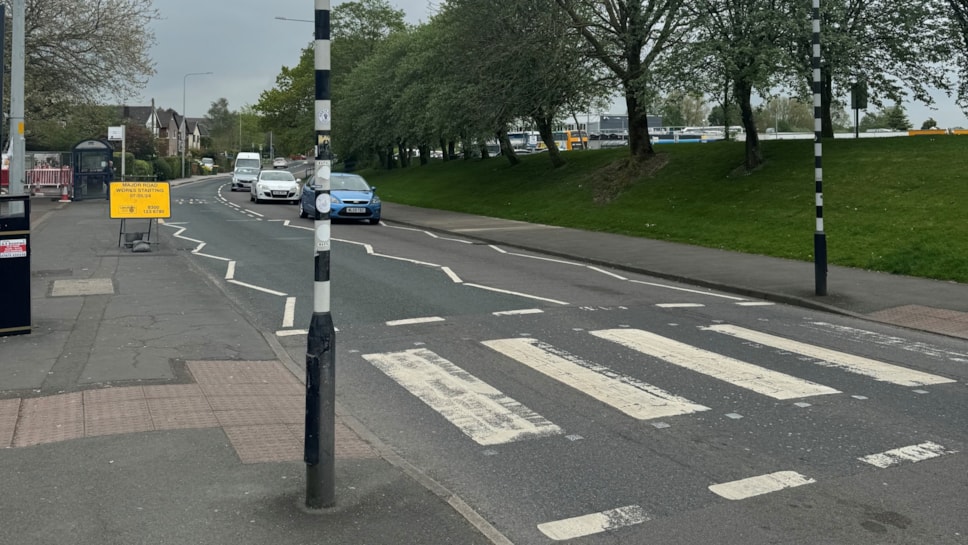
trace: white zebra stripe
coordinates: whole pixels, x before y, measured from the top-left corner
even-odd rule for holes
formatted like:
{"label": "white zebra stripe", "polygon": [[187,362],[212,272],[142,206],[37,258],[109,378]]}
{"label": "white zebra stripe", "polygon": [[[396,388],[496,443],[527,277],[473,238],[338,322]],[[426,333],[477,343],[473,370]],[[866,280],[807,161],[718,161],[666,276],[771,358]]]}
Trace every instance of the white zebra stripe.
{"label": "white zebra stripe", "polygon": [[655,357],[665,361],[776,399],[789,399],[839,393],[836,389],[794,377],[688,345],[680,342],[638,329],[611,329],[590,332],[595,336],[612,341],[632,349]]}
{"label": "white zebra stripe", "polygon": [[585,361],[573,355],[531,338],[510,338],[483,342],[482,344],[558,381],[590,396],[636,419],[643,420],[694,413],[710,409],[631,377],[619,374],[606,367]]}
{"label": "white zebra stripe", "polygon": [[837,368],[850,373],[871,377],[877,381],[886,382],[903,386],[920,386],[956,382],[951,379],[914,370],[859,356],[849,354],[731,325],[717,324],[702,329],[725,334],[752,342],[816,359],[815,363],[822,366]]}
{"label": "white zebra stripe", "polygon": [[423,348],[390,353],[368,354],[363,357],[444,417],[477,443],[483,445],[497,445],[529,438],[561,434],[560,428],[533,411],[435,353]]}

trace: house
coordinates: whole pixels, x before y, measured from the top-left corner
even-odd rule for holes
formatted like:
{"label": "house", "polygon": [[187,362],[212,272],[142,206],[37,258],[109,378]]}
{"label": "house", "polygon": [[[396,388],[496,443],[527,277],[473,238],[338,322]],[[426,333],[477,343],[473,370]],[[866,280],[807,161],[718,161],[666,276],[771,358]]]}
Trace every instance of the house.
{"label": "house", "polygon": [[180,155],[181,149],[179,145],[179,137],[181,133],[181,125],[183,122],[183,117],[171,108],[165,109],[157,108],[156,113],[159,123],[159,131],[157,143],[158,153],[161,156],[176,156]]}
{"label": "house", "polygon": [[210,138],[210,133],[205,118],[186,118],[188,141],[188,149],[189,151],[202,149],[202,138]]}
{"label": "house", "polygon": [[158,138],[160,131],[160,123],[155,105],[153,100],[151,106],[134,106],[124,105],[120,107],[120,116],[125,123],[131,125],[136,124],[145,127],[154,138]]}

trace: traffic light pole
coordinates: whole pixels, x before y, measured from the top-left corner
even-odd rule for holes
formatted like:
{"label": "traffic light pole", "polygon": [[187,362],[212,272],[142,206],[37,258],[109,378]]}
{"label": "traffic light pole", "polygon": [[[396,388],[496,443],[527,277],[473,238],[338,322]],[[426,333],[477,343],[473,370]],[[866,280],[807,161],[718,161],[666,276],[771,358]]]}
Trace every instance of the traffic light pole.
{"label": "traffic light pole", "polygon": [[822,165],[822,93],[820,22],[820,0],[813,0],[813,28],[812,39],[813,55],[812,59],[813,77],[813,90],[815,133],[815,191],[816,225],[814,237],[815,277],[815,293],[819,296],[827,296],[827,249],[823,218]]}
{"label": "traffic light pole", "polygon": [[335,329],[330,310],[330,209],[330,180],[332,167],[330,77],[330,0],[315,0],[315,119],[316,153],[314,166],[316,184],[314,234],[315,249],[313,314],[308,332],[306,364],[306,407],[304,460],[307,466],[306,507],[311,510],[335,506]]}

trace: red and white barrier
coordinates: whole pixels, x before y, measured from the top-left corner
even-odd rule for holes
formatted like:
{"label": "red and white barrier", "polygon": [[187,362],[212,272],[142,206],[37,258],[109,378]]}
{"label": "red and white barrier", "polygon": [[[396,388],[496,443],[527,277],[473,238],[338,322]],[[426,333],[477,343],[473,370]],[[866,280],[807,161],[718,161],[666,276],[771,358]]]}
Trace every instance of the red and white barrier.
{"label": "red and white barrier", "polygon": [[31,188],[31,193],[35,193],[39,190],[46,188],[57,188],[69,186],[72,182],[72,169],[68,166],[57,168],[37,168],[29,169],[25,171],[26,184]]}

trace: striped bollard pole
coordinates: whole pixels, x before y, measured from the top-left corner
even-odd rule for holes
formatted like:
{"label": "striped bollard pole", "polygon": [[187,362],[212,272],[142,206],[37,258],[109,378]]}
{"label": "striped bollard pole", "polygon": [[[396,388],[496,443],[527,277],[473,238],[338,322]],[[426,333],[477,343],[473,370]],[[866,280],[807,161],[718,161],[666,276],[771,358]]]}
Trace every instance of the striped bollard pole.
{"label": "striped bollard pole", "polygon": [[813,18],[812,48],[813,90],[815,133],[815,189],[816,225],[814,237],[815,271],[815,293],[819,296],[827,296],[827,251],[823,220],[822,163],[822,89],[820,23],[820,0],[813,0],[812,14]]}
{"label": "striped bollard pole", "polygon": [[306,507],[312,510],[335,506],[335,329],[330,310],[330,182],[332,163],[331,140],[330,61],[330,0],[315,0],[315,130],[316,138],[315,177],[316,184],[314,234],[315,253],[313,314],[308,332],[306,366],[306,407],[304,460],[307,466]]}

